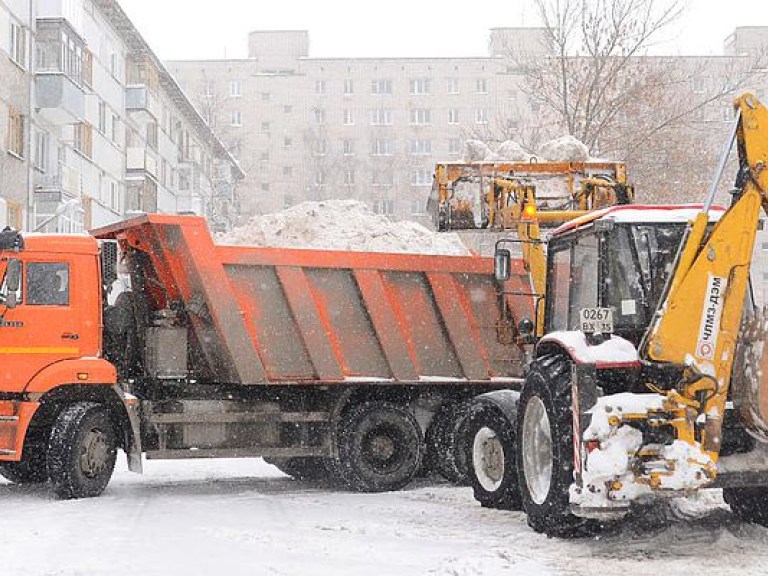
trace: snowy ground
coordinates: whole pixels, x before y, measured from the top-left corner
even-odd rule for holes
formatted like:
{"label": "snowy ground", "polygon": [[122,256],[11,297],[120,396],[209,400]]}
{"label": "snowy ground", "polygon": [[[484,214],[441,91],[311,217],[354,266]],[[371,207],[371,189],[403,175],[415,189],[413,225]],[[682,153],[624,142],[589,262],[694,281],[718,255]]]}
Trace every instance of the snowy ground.
{"label": "snowy ground", "polygon": [[132,475],[121,464],[105,494],[98,499],[61,502],[42,491],[0,483],[0,572],[1,576],[182,575],[214,574],[224,576],[274,574],[281,575],[429,575],[474,576],[480,575],[613,574],[649,575],[691,573],[726,574],[768,574],[768,530],[736,521],[716,494],[699,503],[684,503],[624,522],[609,535],[579,541],[560,541],[537,535],[528,528],[521,513],[484,510],[474,502],[469,489],[423,481],[400,493],[366,495],[335,492],[322,486],[294,481],[258,459],[179,462],[148,462],[144,477]]}

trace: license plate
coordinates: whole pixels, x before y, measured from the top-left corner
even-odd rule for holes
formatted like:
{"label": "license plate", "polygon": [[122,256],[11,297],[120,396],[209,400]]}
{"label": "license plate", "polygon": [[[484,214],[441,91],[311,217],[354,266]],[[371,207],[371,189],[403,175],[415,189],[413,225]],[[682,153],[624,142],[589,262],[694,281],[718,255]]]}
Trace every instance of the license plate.
{"label": "license plate", "polygon": [[613,333],[614,328],[613,319],[613,309],[609,308],[599,308],[582,308],[579,314],[580,326],[580,330],[585,333],[598,333],[609,334]]}

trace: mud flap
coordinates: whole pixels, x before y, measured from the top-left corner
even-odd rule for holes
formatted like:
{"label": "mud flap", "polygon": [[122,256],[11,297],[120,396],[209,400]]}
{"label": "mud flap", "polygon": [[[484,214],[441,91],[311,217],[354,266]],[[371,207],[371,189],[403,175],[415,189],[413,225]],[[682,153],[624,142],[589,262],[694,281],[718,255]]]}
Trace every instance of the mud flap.
{"label": "mud flap", "polygon": [[140,422],[139,409],[139,401],[135,396],[125,393],[119,385],[115,385],[114,390],[120,399],[125,411],[128,427],[124,429],[127,461],[129,471],[140,474],[143,474],[143,466]]}

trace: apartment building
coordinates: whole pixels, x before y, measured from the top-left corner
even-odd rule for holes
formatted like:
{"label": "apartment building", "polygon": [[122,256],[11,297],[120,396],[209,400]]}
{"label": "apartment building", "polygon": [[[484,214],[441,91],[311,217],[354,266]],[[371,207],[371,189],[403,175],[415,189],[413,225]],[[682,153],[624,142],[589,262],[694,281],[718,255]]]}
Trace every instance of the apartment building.
{"label": "apartment building", "polygon": [[263,213],[282,209],[301,201],[343,197],[367,201],[376,212],[402,219],[422,219],[436,160],[459,159],[466,136],[484,132],[500,115],[513,122],[523,99],[516,87],[518,80],[502,58],[309,58],[307,31],[260,31],[249,34],[249,59],[169,62],[168,67],[206,119],[222,137],[248,174],[243,184],[243,207],[247,213]]}
{"label": "apartment building", "polygon": [[[376,211],[400,219],[426,220],[424,210],[435,162],[460,159],[466,138],[496,139],[501,132],[525,143],[531,133],[543,133],[547,117],[540,103],[528,97],[521,62],[546,58],[547,49],[541,28],[502,28],[490,30],[489,56],[476,58],[312,58],[309,52],[309,36],[307,31],[257,31],[249,34],[249,55],[245,60],[169,61],[168,67],[207,121],[228,145],[248,173],[242,187],[244,213],[272,212],[301,201],[335,197],[356,198],[366,202]],[[663,186],[677,187],[678,195],[687,197],[709,177],[708,169],[691,171],[687,157],[703,158],[699,150],[717,141],[731,117],[730,94],[692,111],[695,151],[680,138],[679,167],[660,176],[656,166],[668,164],[663,147],[658,149],[658,162],[634,163],[632,175],[647,189],[652,181],[658,190],[652,197],[664,195]],[[701,57],[650,57],[647,64],[659,70],[680,69],[691,79],[668,96],[683,100],[722,84],[767,46],[768,28],[738,28],[727,41],[724,55]],[[764,78],[751,87],[762,93]],[[656,151],[642,151],[650,159]],[[634,119],[627,119],[629,133]]]}
{"label": "apartment building", "polygon": [[19,79],[9,86],[1,82],[0,141],[5,142],[8,153],[1,159],[0,196],[5,200],[6,221],[15,226],[52,232],[77,232],[110,223],[133,211],[206,214],[214,230],[230,228],[238,218],[237,183],[245,174],[192,105],[115,0],[0,0],[0,29],[10,36],[0,36],[0,69]]}

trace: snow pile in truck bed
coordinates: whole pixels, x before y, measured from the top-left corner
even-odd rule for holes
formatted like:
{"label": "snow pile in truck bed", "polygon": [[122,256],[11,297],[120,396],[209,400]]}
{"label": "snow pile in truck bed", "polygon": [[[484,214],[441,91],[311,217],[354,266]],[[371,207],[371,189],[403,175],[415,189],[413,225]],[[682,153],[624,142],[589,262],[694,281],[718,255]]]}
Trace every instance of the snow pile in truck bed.
{"label": "snow pile in truck bed", "polygon": [[384,216],[375,214],[364,203],[353,200],[330,200],[319,202],[304,202],[280,212],[252,217],[247,224],[217,238],[217,243],[226,244],[353,251],[456,255],[470,255],[469,251],[456,234],[438,234],[415,222],[394,222]]}
{"label": "snow pile in truck bed", "polygon": [[571,135],[564,136],[551,140],[542,145],[539,151],[539,155],[542,160],[557,162],[584,162],[589,160],[589,150],[586,144]]}

